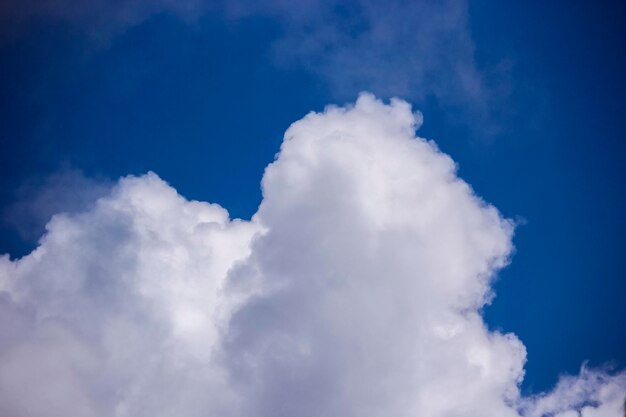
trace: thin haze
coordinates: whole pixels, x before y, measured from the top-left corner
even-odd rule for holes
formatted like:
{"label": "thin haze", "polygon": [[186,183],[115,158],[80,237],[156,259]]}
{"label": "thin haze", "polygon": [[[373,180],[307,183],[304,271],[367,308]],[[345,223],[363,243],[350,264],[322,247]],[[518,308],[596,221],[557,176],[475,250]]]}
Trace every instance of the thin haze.
{"label": "thin haze", "polygon": [[382,2],[373,0],[337,1],[306,0],[295,3],[278,0],[260,3],[248,0],[220,1],[185,0],[181,1],[126,0],[113,2],[96,0],[77,3],[65,0],[26,1],[10,0],[0,4],[0,19],[6,31],[18,37],[28,26],[28,22],[43,19],[69,24],[89,34],[95,44],[105,44],[112,38],[158,14],[172,13],[192,25],[208,13],[218,13],[235,25],[251,17],[265,17],[280,26],[280,33],[274,41],[272,56],[278,66],[303,68],[323,78],[334,97],[342,101],[351,99],[361,90],[371,90],[384,97],[403,96],[421,102],[432,96],[451,113],[462,119],[470,118],[484,136],[490,137],[499,130],[491,112],[501,106],[509,88],[508,63],[504,61],[488,68],[478,68],[474,56],[474,45],[468,26],[468,6],[465,0],[434,1],[430,0],[411,1],[397,0]]}

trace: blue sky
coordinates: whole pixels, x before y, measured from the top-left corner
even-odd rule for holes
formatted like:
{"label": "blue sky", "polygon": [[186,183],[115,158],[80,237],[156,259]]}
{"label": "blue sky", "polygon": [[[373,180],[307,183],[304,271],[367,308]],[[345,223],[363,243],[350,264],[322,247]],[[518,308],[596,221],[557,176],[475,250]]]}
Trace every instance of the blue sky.
{"label": "blue sky", "polygon": [[61,3],[47,2],[46,10],[12,4],[0,9],[5,28],[0,35],[0,184],[0,252],[19,258],[34,248],[50,215],[58,211],[81,211],[121,176],[154,171],[186,198],[219,203],[234,217],[250,219],[261,201],[260,183],[265,167],[278,153],[285,128],[312,110],[321,111],[326,104],[353,102],[360,91],[370,91],[384,100],[397,95],[422,112],[425,122],[416,134],[432,140],[458,163],[458,175],[470,184],[477,194],[519,223],[513,242],[516,248],[510,265],[499,273],[493,303],[483,309],[488,327],[518,334],[529,352],[522,392],[536,392],[553,387],[561,373],[577,374],[581,364],[626,366],[626,285],[624,264],[626,152],[626,57],[623,52],[626,8],[621,2],[502,2],[485,0],[416,6],[394,3],[398,10],[379,22],[376,2],[309,2],[284,7],[279,1],[264,9],[242,1],[231,8],[221,5],[180,10],[165,5],[143,8],[130,1],[128,21],[119,18],[114,6],[101,6],[99,15],[81,9],[72,15],[55,9]]}

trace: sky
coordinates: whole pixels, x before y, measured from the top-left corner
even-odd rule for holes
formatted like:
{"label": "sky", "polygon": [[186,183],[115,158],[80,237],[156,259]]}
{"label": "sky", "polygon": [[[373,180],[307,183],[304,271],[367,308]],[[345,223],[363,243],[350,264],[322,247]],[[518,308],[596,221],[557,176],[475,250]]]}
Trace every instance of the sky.
{"label": "sky", "polygon": [[[620,416],[626,390],[626,285],[624,263],[626,152],[626,58],[623,53],[626,7],[620,2],[543,2],[315,0],[293,2],[126,0],[8,1],[0,5],[0,250],[0,354],[0,411],[8,416],[252,416],[558,416]],[[33,401],[20,398],[25,385],[33,389]]]}

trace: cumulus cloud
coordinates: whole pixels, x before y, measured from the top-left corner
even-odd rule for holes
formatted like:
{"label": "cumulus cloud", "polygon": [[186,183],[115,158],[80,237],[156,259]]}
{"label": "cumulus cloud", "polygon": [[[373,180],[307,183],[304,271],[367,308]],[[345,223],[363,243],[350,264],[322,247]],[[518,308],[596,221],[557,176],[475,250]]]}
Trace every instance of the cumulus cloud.
{"label": "cumulus cloud", "polygon": [[493,296],[490,285],[495,273],[509,262],[514,225],[473,193],[470,186],[457,177],[454,162],[431,142],[414,136],[422,118],[405,101],[393,100],[387,105],[364,93],[354,105],[309,114],[288,129],[276,160],[267,167],[262,183],[263,201],[251,221],[234,220],[218,205],[186,200],[154,174],[125,178],[91,208],[80,213],[55,215],[36,251],[16,261],[0,257],[0,414],[10,416],[306,416],[537,417],[546,415],[596,417],[620,416],[626,385],[625,375],[583,369],[580,376],[563,378],[554,391],[534,397],[522,398],[519,388],[527,352],[517,336],[488,330],[479,310]]}
{"label": "cumulus cloud", "polygon": [[525,416],[532,417],[552,416],[559,417],[602,417],[621,416],[626,414],[626,404],[624,399],[626,388],[626,372],[615,374],[600,370],[594,370],[583,366],[578,377],[568,376],[562,377],[552,392],[539,395],[524,400],[522,408]]}

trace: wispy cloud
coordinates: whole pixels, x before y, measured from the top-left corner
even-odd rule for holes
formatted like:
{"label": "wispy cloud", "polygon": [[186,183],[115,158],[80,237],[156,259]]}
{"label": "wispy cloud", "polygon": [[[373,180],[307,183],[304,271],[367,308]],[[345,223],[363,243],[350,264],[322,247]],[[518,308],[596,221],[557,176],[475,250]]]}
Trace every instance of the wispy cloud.
{"label": "wispy cloud", "polygon": [[61,213],[73,213],[87,210],[99,198],[108,194],[113,184],[109,180],[102,178],[95,179],[86,177],[80,170],[65,167],[44,177],[35,177],[24,180],[16,190],[12,203],[3,209],[0,219],[4,226],[15,229],[25,241],[35,241],[45,232],[45,226],[50,220],[53,215]]}
{"label": "wispy cloud", "polygon": [[223,2],[195,0],[172,1],[166,0],[126,0],[113,2],[98,0],[74,2],[64,0],[26,1],[9,1],[0,5],[0,18],[5,28],[22,29],[33,19],[63,22],[76,25],[99,40],[119,34],[159,13],[169,13],[191,22],[198,22],[207,12],[222,15],[224,19],[238,22],[255,17],[268,18],[280,27],[280,33],[270,47],[276,64],[283,68],[299,67],[315,74],[325,81],[332,96],[338,100],[348,100],[364,89],[384,97],[404,96],[420,103],[433,96],[448,114],[455,113],[464,119],[473,121],[482,135],[490,136],[498,132],[498,124],[494,112],[500,105],[509,82],[506,64],[481,69],[475,61],[475,46],[469,25],[468,3],[464,0],[425,0],[413,1],[395,0],[384,2],[371,0],[339,1],[312,0],[293,2],[274,0],[262,3],[245,0]]}
{"label": "wispy cloud", "polygon": [[498,132],[498,124],[491,110],[505,97],[503,87],[509,83],[506,65],[501,64],[490,68],[479,69],[475,59],[475,46],[469,25],[468,3],[463,0],[432,1],[428,0],[412,1],[397,0],[386,2],[360,0],[351,2],[308,2],[306,12],[277,1],[276,11],[285,27],[285,34],[274,46],[274,53],[278,63],[285,65],[298,65],[316,73],[328,82],[329,88],[337,99],[346,100],[362,90],[370,90],[383,97],[404,96],[420,103],[433,96],[449,114],[453,112],[472,123],[482,135],[490,136]]}
{"label": "wispy cloud", "polygon": [[399,99],[386,104],[365,93],[352,107],[328,107],[323,113],[311,113],[288,128],[278,158],[267,167],[263,180],[263,201],[252,221],[231,220],[218,205],[186,200],[154,174],[125,178],[89,210],[53,217],[37,250],[16,262],[0,257],[0,414],[42,416],[302,416],[534,417],[543,415],[619,417],[626,387],[624,375],[584,370],[579,377],[564,378],[553,392],[534,398],[522,398],[519,388],[527,352],[517,336],[487,330],[479,310],[490,298],[492,277],[510,261],[514,225],[473,193],[469,185],[457,177],[455,163],[433,143],[414,136],[422,117]]}

